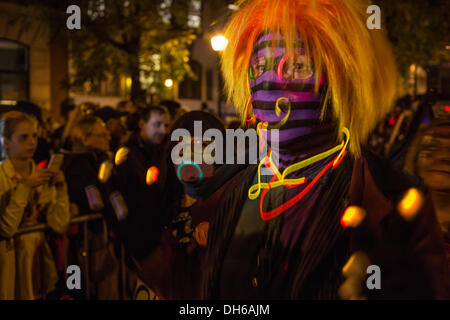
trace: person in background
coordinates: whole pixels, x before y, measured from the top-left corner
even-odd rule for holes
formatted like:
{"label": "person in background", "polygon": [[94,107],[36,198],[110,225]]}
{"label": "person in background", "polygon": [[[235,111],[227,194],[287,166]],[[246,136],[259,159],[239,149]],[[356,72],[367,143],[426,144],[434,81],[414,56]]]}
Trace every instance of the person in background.
{"label": "person in background", "polygon": [[95,111],[92,115],[99,117],[105,123],[106,127],[110,134],[111,139],[110,143],[111,151],[116,151],[119,147],[121,145],[126,141],[123,141],[127,138],[126,133],[126,129],[122,123],[121,118],[127,115],[127,112],[120,112],[116,110],[109,106],[105,106]]}
{"label": "person in background", "polygon": [[[82,118],[73,126],[70,135],[72,152],[65,154],[63,169],[67,180],[70,202],[76,205],[79,214],[86,214],[99,212],[103,213],[105,220],[111,219],[110,208],[108,201],[109,196],[113,191],[111,184],[99,180],[99,171],[103,162],[111,162],[110,144],[110,135],[103,121],[97,117],[90,115]],[[119,294],[118,284],[119,264],[114,252],[114,247],[109,230],[102,221],[94,221],[89,224],[89,244],[90,278],[94,285],[93,297],[102,300],[119,299]],[[72,230],[72,235],[69,252],[69,261],[84,261],[78,254],[82,244],[82,235],[76,230]]]}
{"label": "person in background", "polygon": [[207,112],[213,114],[214,114],[214,110],[205,102],[202,102],[201,105],[201,111]]}
{"label": "person in background", "polygon": [[60,147],[59,151],[68,151],[72,150],[70,135],[75,125],[85,116],[92,115],[95,111],[99,109],[99,105],[89,102],[85,102],[75,107],[76,108],[71,111],[67,122],[64,128],[61,140],[62,141]]}
{"label": "person in background", "polygon": [[38,143],[36,151],[33,158],[36,163],[40,163],[42,161],[49,160],[51,147],[49,140],[48,142],[49,137],[47,137],[47,129],[43,120],[41,108],[37,105],[33,103],[26,101],[18,101],[18,103],[14,106],[13,110],[23,112],[32,116],[37,120],[38,126]]}
{"label": "person in background", "polygon": [[117,232],[118,236],[123,242],[129,254],[135,256],[140,256],[145,253],[147,249],[145,238],[156,236],[152,231],[146,228],[142,221],[147,219],[153,221],[153,227],[157,230],[161,222],[158,210],[154,210],[155,204],[161,200],[161,190],[156,183],[152,184],[147,184],[147,175],[149,168],[154,167],[160,169],[163,151],[163,143],[166,137],[168,124],[170,120],[168,110],[164,107],[158,106],[144,108],[138,118],[137,125],[132,133],[128,142],[118,152],[124,152],[124,157],[120,161],[116,161],[118,181],[118,186],[123,195],[128,208],[128,217],[119,224]]}
{"label": "person in background", "polygon": [[426,187],[430,189],[433,203],[438,221],[442,229],[446,244],[447,268],[446,281],[448,290],[441,295],[450,300],[450,120],[435,120],[428,125],[423,126],[419,131],[410,149],[406,159],[405,170],[422,178]]}
{"label": "person in background", "polygon": [[[173,164],[171,158],[171,151],[178,141],[172,141],[167,144],[164,154],[168,165],[162,167],[159,181],[165,196],[154,206],[154,210],[160,210],[166,218],[165,226],[161,225],[157,233],[161,238],[154,238],[155,243],[146,242],[147,247],[153,249],[147,251],[147,255],[136,257],[140,268],[133,267],[133,271],[138,275],[138,284],[135,295],[138,300],[145,296],[166,299],[198,299],[202,258],[206,244],[206,237],[211,212],[203,210],[196,210],[197,201],[202,201],[202,191],[220,166],[216,164],[201,163],[197,165],[185,160],[177,166]],[[191,158],[194,158],[194,144],[202,140],[204,132],[210,129],[215,129],[225,135],[225,130],[221,121],[210,113],[199,111],[191,111],[180,117],[173,125],[171,132],[177,129],[185,129],[190,133],[179,143],[186,143],[191,145]],[[195,136],[194,121],[202,121],[202,129],[199,136]],[[150,220],[141,220],[141,224],[149,231],[155,223]],[[207,146],[209,141],[202,141],[203,151]]]}
{"label": "person in background", "polygon": [[57,151],[63,146],[63,142],[62,139],[65,127],[68,122],[69,119],[71,114],[75,108],[75,103],[74,99],[70,98],[67,98],[61,103],[60,108],[60,112],[62,120],[62,124],[57,128],[53,131],[52,138],[53,150]]}
{"label": "person in background", "polygon": [[181,104],[173,100],[163,100],[160,104],[167,108],[168,111],[170,115],[171,121],[171,123],[173,123],[184,113],[180,113],[182,108]]}
{"label": "person in background", "polygon": [[52,255],[43,232],[35,232],[14,236],[20,227],[46,222],[53,231],[61,234],[65,232],[70,218],[67,188],[64,177],[61,171],[52,171],[38,167],[32,159],[37,147],[37,123],[34,118],[24,113],[16,111],[12,111],[3,115],[0,125],[0,134],[6,159],[0,163],[0,299],[44,299],[48,293],[54,290],[58,279]]}
{"label": "person in background", "polygon": [[233,118],[228,124],[227,129],[231,129],[236,130],[242,127],[241,121],[239,119],[235,118]]}
{"label": "person in background", "polygon": [[131,101],[129,100],[123,100],[116,104],[116,110],[119,112],[125,112],[129,114],[132,114],[137,112],[138,110],[137,106]]}

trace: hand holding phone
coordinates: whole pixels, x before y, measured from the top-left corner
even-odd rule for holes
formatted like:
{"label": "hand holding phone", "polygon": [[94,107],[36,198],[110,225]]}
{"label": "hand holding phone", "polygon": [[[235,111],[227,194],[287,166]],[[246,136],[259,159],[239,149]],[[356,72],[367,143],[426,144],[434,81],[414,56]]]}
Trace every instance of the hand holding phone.
{"label": "hand holding phone", "polygon": [[59,171],[62,165],[64,155],[60,153],[56,153],[52,155],[49,162],[47,166],[47,169],[52,172],[55,173]]}

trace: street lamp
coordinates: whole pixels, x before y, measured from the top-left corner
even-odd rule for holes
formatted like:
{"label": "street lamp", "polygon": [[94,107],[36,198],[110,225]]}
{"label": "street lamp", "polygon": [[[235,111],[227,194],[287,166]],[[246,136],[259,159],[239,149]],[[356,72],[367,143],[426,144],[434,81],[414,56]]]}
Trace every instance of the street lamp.
{"label": "street lamp", "polygon": [[171,88],[173,85],[173,80],[171,79],[166,79],[164,84],[166,84],[164,85],[168,88]]}
{"label": "street lamp", "polygon": [[212,37],[211,42],[212,47],[214,51],[224,51],[228,43],[228,41],[225,37],[221,35],[217,35],[217,36]]}
{"label": "street lamp", "polygon": [[[224,51],[228,43],[228,41],[225,37],[221,35],[218,35],[211,38],[211,45],[214,51],[219,52]],[[221,99],[221,95],[222,89],[220,85],[220,68],[218,63],[218,78],[217,76],[218,82],[218,113],[220,118],[222,116]]]}

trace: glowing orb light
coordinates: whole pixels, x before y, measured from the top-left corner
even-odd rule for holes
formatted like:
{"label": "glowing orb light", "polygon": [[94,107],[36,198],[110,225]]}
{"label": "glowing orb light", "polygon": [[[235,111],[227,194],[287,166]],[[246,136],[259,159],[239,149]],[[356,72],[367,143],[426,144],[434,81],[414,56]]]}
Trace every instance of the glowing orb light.
{"label": "glowing orb light", "polygon": [[345,228],[350,227],[354,228],[361,224],[361,223],[364,219],[366,215],[366,211],[362,208],[357,206],[349,206],[345,211],[341,219],[341,225]]}
{"label": "glowing orb light", "polygon": [[342,270],[343,277],[355,277],[361,279],[365,278],[367,275],[366,271],[368,266],[371,264],[369,258],[365,252],[361,251],[358,251],[353,254],[344,266]]}
{"label": "glowing orb light", "polygon": [[129,153],[129,149],[125,147],[122,147],[116,152],[115,157],[115,163],[117,166],[121,164],[126,161],[128,153]]}
{"label": "glowing orb light", "polygon": [[112,163],[108,161],[104,161],[100,166],[98,176],[98,180],[99,178],[100,182],[104,183],[109,180],[110,177],[112,173],[112,169],[113,167]]}
{"label": "glowing orb light", "polygon": [[424,202],[424,197],[418,189],[412,188],[407,191],[405,195],[398,205],[398,211],[405,221],[410,221],[414,219],[420,210]]}
{"label": "glowing orb light", "polygon": [[156,182],[158,181],[159,171],[159,170],[157,167],[153,166],[147,170],[146,179],[146,181],[147,185],[151,185]]}

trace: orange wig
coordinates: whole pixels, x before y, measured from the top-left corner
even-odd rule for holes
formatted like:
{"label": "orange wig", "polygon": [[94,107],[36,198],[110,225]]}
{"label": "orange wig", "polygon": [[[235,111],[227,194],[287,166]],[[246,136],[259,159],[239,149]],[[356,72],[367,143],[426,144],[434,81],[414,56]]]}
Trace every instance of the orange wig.
{"label": "orange wig", "polygon": [[222,56],[222,67],[228,98],[235,106],[243,121],[250,103],[250,91],[248,69],[254,43],[262,32],[269,31],[282,34],[285,40],[287,51],[294,47],[294,42],[300,36],[303,40],[307,57],[313,62],[316,69],[316,91],[322,71],[326,77],[328,88],[323,102],[322,115],[327,105],[332,106],[333,116],[337,119],[340,131],[345,125],[350,132],[349,152],[356,156],[360,155],[361,147],[374,127],[389,112],[396,94],[397,73],[395,62],[389,45],[383,30],[369,30],[366,26],[366,21],[369,16],[366,12],[369,3],[364,0],[241,0],[236,3],[241,8],[232,18],[225,31],[225,37],[230,41]]}

